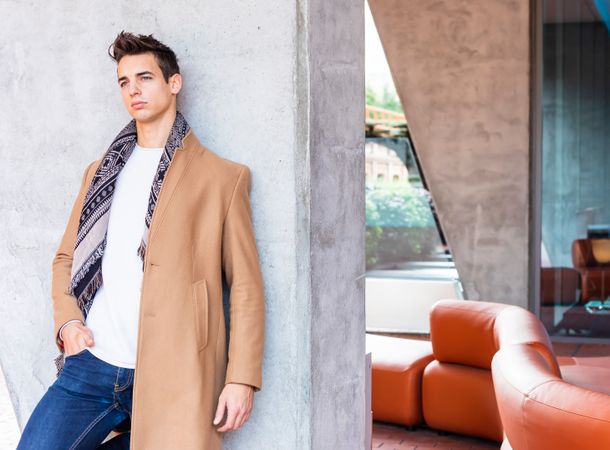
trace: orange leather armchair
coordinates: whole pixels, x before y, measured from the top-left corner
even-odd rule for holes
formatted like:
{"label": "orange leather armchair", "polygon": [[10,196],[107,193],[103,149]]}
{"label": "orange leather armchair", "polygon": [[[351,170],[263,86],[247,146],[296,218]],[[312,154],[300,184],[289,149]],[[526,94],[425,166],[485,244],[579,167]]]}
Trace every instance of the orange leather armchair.
{"label": "orange leather armchair", "polygon": [[425,422],[432,428],[485,438],[499,442],[503,440],[503,428],[495,397],[491,369],[492,358],[500,347],[511,344],[526,343],[536,350],[555,376],[561,377],[560,369],[554,355],[548,334],[536,316],[523,308],[495,303],[471,301],[441,300],[434,305],[430,314],[430,331],[434,360],[425,368],[422,383],[422,408]]}
{"label": "orange leather armchair", "polygon": [[519,345],[504,346],[497,352],[492,361],[492,373],[495,392],[500,414],[507,439],[503,443],[502,450],[586,450],[610,448],[610,396],[570,384],[557,375],[553,366],[538,351],[527,345]]}
{"label": "orange leather armchair", "polygon": [[581,274],[582,282],[582,300],[585,301],[593,299],[602,300],[610,296],[610,264],[600,264],[595,259],[591,245],[591,239],[575,239],[572,244],[572,261],[575,269]]}

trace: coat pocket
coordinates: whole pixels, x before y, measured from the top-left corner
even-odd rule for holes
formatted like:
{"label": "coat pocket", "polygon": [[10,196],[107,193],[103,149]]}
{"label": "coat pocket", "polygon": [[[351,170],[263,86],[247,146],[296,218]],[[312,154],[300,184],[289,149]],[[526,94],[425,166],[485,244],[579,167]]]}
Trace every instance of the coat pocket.
{"label": "coat pocket", "polygon": [[202,350],[206,347],[208,339],[208,301],[207,284],[205,279],[202,279],[192,284],[192,297],[194,317],[198,351]]}

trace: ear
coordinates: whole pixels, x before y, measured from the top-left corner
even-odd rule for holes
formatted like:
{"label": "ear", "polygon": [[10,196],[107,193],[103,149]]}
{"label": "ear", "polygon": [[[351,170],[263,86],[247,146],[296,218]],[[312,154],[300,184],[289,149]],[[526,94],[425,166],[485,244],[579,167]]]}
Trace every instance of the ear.
{"label": "ear", "polygon": [[182,85],[182,79],[181,74],[177,73],[173,75],[168,79],[168,83],[170,87],[170,92],[177,95],[181,89]]}

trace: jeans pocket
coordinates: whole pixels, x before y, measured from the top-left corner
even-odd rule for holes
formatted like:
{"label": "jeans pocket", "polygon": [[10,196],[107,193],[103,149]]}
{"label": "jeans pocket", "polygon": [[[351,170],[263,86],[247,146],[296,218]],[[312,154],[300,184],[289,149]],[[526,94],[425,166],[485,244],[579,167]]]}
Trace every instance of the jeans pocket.
{"label": "jeans pocket", "polygon": [[82,348],[80,351],[76,353],[71,355],[65,356],[65,360],[68,360],[68,358],[72,358],[80,355],[84,353],[83,352],[87,350],[87,347]]}

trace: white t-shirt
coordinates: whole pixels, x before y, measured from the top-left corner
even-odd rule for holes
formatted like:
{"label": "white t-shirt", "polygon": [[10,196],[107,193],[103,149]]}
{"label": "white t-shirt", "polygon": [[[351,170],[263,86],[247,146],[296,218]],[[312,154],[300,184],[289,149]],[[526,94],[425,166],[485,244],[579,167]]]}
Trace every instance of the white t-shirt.
{"label": "white t-shirt", "polygon": [[142,262],[137,253],[145,227],[145,220],[152,183],[164,148],[143,148],[137,144],[117,178],[109,215],[106,246],[102,260],[103,283],[97,291],[85,323],[93,333],[94,345],[86,348],[95,356],[115,366],[135,369],[142,278],[143,274]]}

